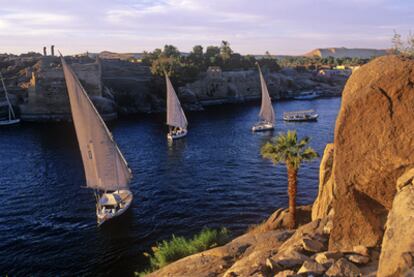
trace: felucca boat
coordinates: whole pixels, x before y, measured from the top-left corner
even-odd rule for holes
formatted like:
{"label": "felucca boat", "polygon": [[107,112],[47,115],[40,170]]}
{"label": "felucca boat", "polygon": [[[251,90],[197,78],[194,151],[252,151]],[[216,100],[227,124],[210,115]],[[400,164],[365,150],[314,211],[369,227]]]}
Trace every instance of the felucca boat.
{"label": "felucca boat", "polygon": [[0,72],[0,77],[4,92],[5,92],[5,97],[8,107],[8,117],[4,118],[0,118],[0,126],[12,125],[17,124],[21,121],[20,120],[19,118],[16,118],[15,113],[8,96],[8,92],[6,87],[4,81],[2,74]]}
{"label": "felucca boat", "polygon": [[166,137],[170,140],[175,140],[186,136],[188,132],[187,129],[188,124],[187,119],[181,106],[178,98],[170,80],[166,72],[164,72],[166,81],[167,93],[167,98],[166,96],[167,104],[167,122],[166,122],[169,127],[169,131]]}
{"label": "felucca boat", "polygon": [[121,215],[130,207],[133,197],[128,185],[132,177],[132,174],[124,158],[107,127],[72,69],[61,55],[61,59],[69,97],[72,115],[83,163],[87,187],[94,190],[96,205],[96,213],[98,226],[111,219]]}
{"label": "felucca boat", "polygon": [[272,105],[271,98],[270,98],[266,83],[263,76],[260,66],[257,64],[259,72],[261,85],[262,97],[261,108],[259,114],[261,121],[257,123],[252,127],[252,131],[256,132],[261,131],[265,131],[274,129],[275,121],[275,114]]}

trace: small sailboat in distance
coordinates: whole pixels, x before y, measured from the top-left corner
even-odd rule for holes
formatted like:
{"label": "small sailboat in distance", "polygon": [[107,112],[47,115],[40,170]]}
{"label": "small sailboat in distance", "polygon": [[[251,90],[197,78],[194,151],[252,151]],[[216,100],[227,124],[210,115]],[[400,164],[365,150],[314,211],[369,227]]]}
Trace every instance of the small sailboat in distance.
{"label": "small sailboat in distance", "polygon": [[166,137],[170,140],[173,140],[181,138],[186,136],[188,132],[187,129],[188,124],[187,119],[182,108],[171,82],[166,72],[164,72],[166,81],[166,86],[167,94],[166,98],[167,106],[167,122],[166,122],[169,127],[169,131]]}
{"label": "small sailboat in distance", "polygon": [[96,213],[98,226],[109,220],[122,214],[130,207],[133,197],[128,185],[132,177],[132,173],[106,125],[96,109],[76,75],[61,55],[61,60],[68,93],[73,120],[83,163],[86,180],[86,186],[94,190],[96,205]]}
{"label": "small sailboat in distance", "polygon": [[261,108],[259,114],[261,121],[257,123],[252,127],[252,131],[256,132],[259,131],[263,131],[272,130],[274,129],[275,119],[275,115],[272,104],[270,96],[268,91],[267,86],[265,81],[259,64],[257,63],[258,68],[260,77],[262,96]]}
{"label": "small sailboat in distance", "polygon": [[0,118],[0,126],[12,125],[17,124],[21,121],[20,120],[19,118],[16,118],[15,113],[8,96],[8,92],[4,82],[3,76],[2,75],[0,71],[0,77],[3,88],[5,94],[5,98],[7,103],[8,109],[8,117],[4,118]]}

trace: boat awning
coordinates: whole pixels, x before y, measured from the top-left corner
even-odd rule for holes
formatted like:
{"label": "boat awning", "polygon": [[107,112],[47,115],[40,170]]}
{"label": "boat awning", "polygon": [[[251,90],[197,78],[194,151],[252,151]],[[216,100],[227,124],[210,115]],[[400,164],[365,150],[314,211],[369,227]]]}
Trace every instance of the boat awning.
{"label": "boat awning", "polygon": [[312,114],[316,112],[312,109],[313,110],[308,110],[296,111],[288,112],[284,112],[284,115],[288,116],[301,115]]}
{"label": "boat awning", "polygon": [[99,201],[99,204],[103,206],[107,205],[110,206],[115,206],[119,203],[122,202],[121,196],[118,194],[109,194],[105,193],[107,194],[103,194]]}

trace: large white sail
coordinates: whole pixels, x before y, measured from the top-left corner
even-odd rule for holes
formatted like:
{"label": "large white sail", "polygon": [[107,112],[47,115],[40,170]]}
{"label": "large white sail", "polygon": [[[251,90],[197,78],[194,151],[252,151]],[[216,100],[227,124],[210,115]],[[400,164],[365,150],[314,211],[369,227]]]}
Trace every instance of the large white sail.
{"label": "large white sail", "polygon": [[186,129],[188,124],[187,120],[178,98],[167,74],[165,74],[166,81],[167,87],[167,125],[175,127],[179,127],[183,129]]}
{"label": "large white sail", "polygon": [[261,86],[262,94],[261,111],[260,109],[259,115],[261,119],[270,123],[274,123],[275,121],[275,114],[272,105],[271,98],[270,98],[266,83],[259,65],[258,66],[259,71]]}
{"label": "large white sail", "polygon": [[110,132],[91,101],[71,67],[67,65],[63,57],[61,57],[62,64],[69,97],[73,120],[77,136],[83,162],[87,184],[87,187],[107,191],[128,188],[128,184],[132,176],[131,172],[122,154],[114,141]]}

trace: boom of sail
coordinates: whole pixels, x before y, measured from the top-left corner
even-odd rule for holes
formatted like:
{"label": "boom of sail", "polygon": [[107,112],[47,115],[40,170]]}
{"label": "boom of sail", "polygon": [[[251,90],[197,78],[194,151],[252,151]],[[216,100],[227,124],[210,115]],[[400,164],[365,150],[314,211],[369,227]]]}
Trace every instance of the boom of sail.
{"label": "boom of sail", "polygon": [[262,95],[261,110],[260,108],[259,116],[262,120],[271,123],[275,123],[275,114],[272,105],[271,98],[270,98],[266,83],[259,65],[258,66],[259,72],[261,85]]}
{"label": "boom of sail", "polygon": [[188,125],[187,119],[181,106],[178,98],[170,80],[167,74],[165,74],[166,81],[167,87],[167,125],[184,129],[186,129]]}
{"label": "boom of sail", "polygon": [[87,185],[87,187],[104,191],[127,189],[129,181],[132,177],[131,171],[118,147],[114,141],[110,132],[72,69],[65,61],[63,57],[61,57],[62,64],[67,87],[72,115],[82,158]]}

